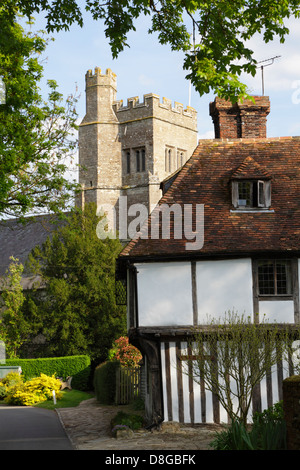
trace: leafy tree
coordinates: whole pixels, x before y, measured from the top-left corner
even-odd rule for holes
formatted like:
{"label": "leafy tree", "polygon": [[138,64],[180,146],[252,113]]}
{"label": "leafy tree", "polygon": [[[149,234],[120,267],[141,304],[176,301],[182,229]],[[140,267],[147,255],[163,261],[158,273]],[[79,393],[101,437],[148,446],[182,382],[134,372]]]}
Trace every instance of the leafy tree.
{"label": "leafy tree", "polygon": [[3,310],[0,321],[0,337],[5,342],[6,354],[8,358],[13,358],[18,357],[18,353],[23,343],[26,342],[30,327],[23,314],[22,309],[25,299],[24,292],[23,294],[22,279],[23,265],[15,258],[11,257],[11,262],[5,278],[3,278],[2,293],[2,300],[4,304]]}
{"label": "leafy tree", "polygon": [[[0,5],[0,76],[5,88],[5,100],[2,99],[0,106],[0,218],[10,216],[21,217],[33,211],[58,211],[65,210],[78,185],[66,179],[65,172],[67,167],[65,159],[74,153],[77,143],[72,135],[77,128],[76,123],[77,114],[75,108],[77,98],[70,96],[64,105],[62,96],[58,91],[56,81],[48,80],[49,90],[48,102],[43,101],[39,88],[39,82],[44,71],[39,58],[45,50],[47,42],[42,35],[27,33],[18,23],[17,11],[10,1]],[[9,12],[4,8],[9,5]]]}
{"label": "leafy tree", "polygon": [[[256,62],[253,51],[247,46],[247,41],[257,34],[261,34],[266,43],[273,40],[276,35],[282,43],[289,31],[283,20],[293,16],[299,19],[300,7],[300,0],[271,1],[267,0],[211,0],[207,1],[193,0],[125,0],[119,1],[85,0],[84,9],[89,12],[95,20],[103,20],[106,35],[109,41],[114,59],[127,45],[127,33],[135,28],[135,22],[140,15],[152,15],[152,26],[149,32],[157,32],[161,44],[169,44],[172,50],[184,51],[185,55],[183,67],[189,71],[187,76],[201,95],[211,90],[220,96],[234,100],[248,95],[246,88],[239,78],[242,72],[254,75],[256,71]],[[29,2],[25,0],[16,0],[16,4],[23,13],[29,16],[35,12],[46,12],[47,31],[68,30],[74,22],[83,27],[82,4],[77,0],[66,0],[58,1],[36,0]],[[7,9],[11,0],[4,0]]]}
{"label": "leafy tree", "polygon": [[196,330],[195,339],[190,345],[191,351],[191,357],[188,361],[188,368],[184,371],[192,377],[199,385],[203,379],[206,388],[216,395],[220,403],[227,412],[232,421],[239,420],[246,424],[255,388],[261,381],[282,358],[288,359],[295,353],[295,349],[299,351],[298,340],[293,343],[292,338],[299,338],[299,328],[295,327],[292,331],[288,326],[282,327],[262,321],[260,324],[253,323],[251,319],[235,312],[226,313],[225,319],[220,321],[212,320],[207,331]]}
{"label": "leafy tree", "polygon": [[[59,356],[79,354],[89,354],[93,360],[100,362],[104,361],[113,341],[126,331],[126,315],[124,307],[116,307],[115,296],[115,260],[121,249],[121,245],[118,239],[107,238],[102,240],[98,238],[96,231],[100,218],[96,214],[96,206],[92,204],[87,204],[83,212],[77,208],[71,212],[66,222],[54,232],[52,239],[48,238],[42,247],[36,247],[29,256],[28,268],[32,274],[41,276],[40,284],[33,293],[29,294],[26,304],[26,313],[28,320],[32,321],[35,334],[40,333],[45,336],[46,342],[39,354],[54,356]],[[45,287],[41,291],[38,287]]]}

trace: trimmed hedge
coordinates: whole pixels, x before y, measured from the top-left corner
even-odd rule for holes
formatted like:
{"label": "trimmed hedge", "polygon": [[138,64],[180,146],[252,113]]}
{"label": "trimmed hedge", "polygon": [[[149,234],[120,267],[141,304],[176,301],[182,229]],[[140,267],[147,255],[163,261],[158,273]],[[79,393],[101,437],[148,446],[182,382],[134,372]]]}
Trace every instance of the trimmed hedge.
{"label": "trimmed hedge", "polygon": [[119,367],[119,362],[109,361],[104,363],[103,363],[96,367],[94,373],[94,388],[97,400],[101,404],[111,405],[115,403],[116,387],[116,371]]}
{"label": "trimmed hedge", "polygon": [[75,356],[71,356],[47,358],[27,359],[6,359],[5,365],[9,366],[12,365],[17,365],[21,367],[23,377],[27,380],[34,377],[39,377],[41,373],[50,376],[54,374],[58,377],[62,377],[64,380],[68,376],[72,376],[72,382],[71,384],[72,388],[79,390],[89,390],[89,382],[91,371],[91,362],[89,356],[85,355],[79,355]]}

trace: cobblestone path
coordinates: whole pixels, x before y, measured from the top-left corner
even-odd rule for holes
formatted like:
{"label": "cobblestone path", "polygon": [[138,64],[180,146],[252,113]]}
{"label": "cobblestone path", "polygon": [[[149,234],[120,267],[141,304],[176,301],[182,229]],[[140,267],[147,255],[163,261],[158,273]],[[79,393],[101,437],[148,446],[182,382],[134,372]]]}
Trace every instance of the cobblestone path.
{"label": "cobblestone path", "polygon": [[205,424],[193,427],[181,426],[177,423],[172,424],[167,423],[163,424],[162,429],[158,430],[148,431],[144,429],[134,432],[130,437],[116,438],[111,436],[111,428],[110,423],[112,418],[121,410],[126,412],[126,406],[104,406],[97,403],[95,398],[83,401],[78,407],[72,408],[63,408],[57,409],[58,414],[73,445],[79,450],[193,450],[212,450],[209,444],[214,439],[214,433],[220,430],[222,426]]}

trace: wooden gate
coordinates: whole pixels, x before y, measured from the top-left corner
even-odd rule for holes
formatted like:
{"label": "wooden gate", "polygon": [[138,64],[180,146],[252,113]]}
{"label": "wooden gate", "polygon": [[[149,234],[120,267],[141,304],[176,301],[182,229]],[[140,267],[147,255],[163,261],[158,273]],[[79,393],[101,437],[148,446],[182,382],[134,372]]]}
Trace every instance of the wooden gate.
{"label": "wooden gate", "polygon": [[139,391],[140,385],[140,368],[129,368],[121,367],[116,370],[116,404],[129,404],[133,399],[138,397],[140,390]]}

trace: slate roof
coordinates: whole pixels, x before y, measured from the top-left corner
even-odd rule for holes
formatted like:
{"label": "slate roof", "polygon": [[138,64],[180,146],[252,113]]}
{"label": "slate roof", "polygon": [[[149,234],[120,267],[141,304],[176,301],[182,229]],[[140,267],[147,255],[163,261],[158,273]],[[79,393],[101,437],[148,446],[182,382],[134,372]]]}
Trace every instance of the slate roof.
{"label": "slate roof", "polygon": [[[186,251],[186,238],[174,239],[174,224],[171,223],[171,239],[152,239],[150,229],[150,217],[144,226],[142,234],[149,228],[149,235],[147,239],[139,238],[131,241],[123,250],[120,256],[120,261],[126,259],[160,259],[177,257],[203,257],[253,254],[282,253],[288,255],[292,253],[300,253],[300,137],[283,137],[279,138],[221,139],[201,140],[192,156],[186,163],[158,204],[193,204],[204,204],[204,244],[201,250]],[[231,194],[231,182],[234,177],[271,178],[271,206],[269,210],[243,212],[234,210]]]}
{"label": "slate roof", "polygon": [[[45,215],[32,218],[25,224],[20,223],[17,219],[12,219],[5,221],[1,221],[0,226],[0,276],[4,276],[11,262],[9,258],[13,256],[18,259],[24,265],[31,250],[37,245],[42,245],[53,232],[55,228],[63,222],[54,215]],[[24,282],[24,287],[27,287],[29,280]]]}

